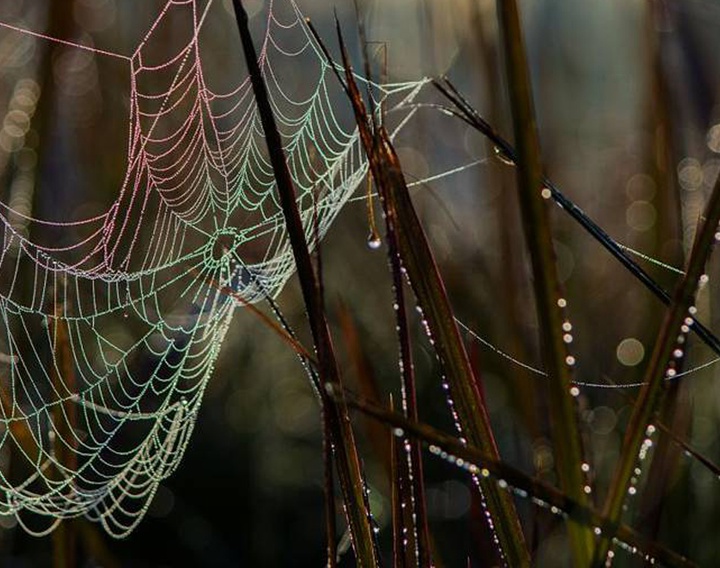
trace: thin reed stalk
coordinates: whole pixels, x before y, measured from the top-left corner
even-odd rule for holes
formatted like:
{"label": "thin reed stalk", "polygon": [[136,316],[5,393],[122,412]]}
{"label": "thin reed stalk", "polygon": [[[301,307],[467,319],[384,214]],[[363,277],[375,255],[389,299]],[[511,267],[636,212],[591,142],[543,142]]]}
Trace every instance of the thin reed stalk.
{"label": "thin reed stalk", "polygon": [[[392,214],[396,221],[400,260],[417,299],[435,351],[447,381],[459,430],[469,442],[498,459],[499,455],[490,424],[488,414],[479,394],[467,353],[454,318],[444,285],[425,234],[413,206],[400,164],[386,130],[380,125],[376,125],[369,115],[354,79],[339,24],[337,29],[343,60],[344,78],[339,77],[352,105],[360,135],[386,215]],[[476,479],[483,492],[488,512],[505,562],[513,567],[529,566],[530,560],[515,507],[509,495],[485,479]],[[323,45],[316,32],[311,28],[319,44]],[[337,70],[325,49],[333,69]]]}

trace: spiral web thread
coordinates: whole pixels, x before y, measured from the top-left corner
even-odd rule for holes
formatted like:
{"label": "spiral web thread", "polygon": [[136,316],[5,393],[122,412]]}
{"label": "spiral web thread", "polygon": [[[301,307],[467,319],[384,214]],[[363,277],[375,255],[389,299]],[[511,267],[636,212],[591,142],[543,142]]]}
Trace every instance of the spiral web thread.
{"label": "spiral web thread", "polygon": [[[0,202],[2,237],[0,260],[0,456],[13,467],[0,469],[0,515],[14,515],[30,533],[50,532],[61,519],[83,515],[100,522],[111,536],[128,535],[142,518],[159,483],[176,469],[189,441],[201,400],[237,302],[224,288],[252,303],[277,293],[295,269],[249,78],[227,92],[214,92],[207,86],[200,54],[200,32],[213,2],[168,1],[131,57],[40,35],[10,23],[0,23],[1,31],[37,41],[52,41],[126,60],[130,68],[130,110],[127,167],[123,182],[104,214],[63,222],[39,219],[11,202]],[[333,108],[341,99],[334,75],[305,27],[302,15],[292,0],[278,0],[270,5],[260,57],[298,195],[297,200],[309,240],[324,233],[368,171],[354,127],[344,125]],[[390,113],[415,97],[426,81],[372,87]],[[302,59],[312,90],[300,97],[282,81],[282,68]],[[162,29],[186,25],[188,42],[179,49],[163,54]],[[41,528],[28,526],[23,511],[49,518]],[[412,111],[399,112],[399,129]]]}

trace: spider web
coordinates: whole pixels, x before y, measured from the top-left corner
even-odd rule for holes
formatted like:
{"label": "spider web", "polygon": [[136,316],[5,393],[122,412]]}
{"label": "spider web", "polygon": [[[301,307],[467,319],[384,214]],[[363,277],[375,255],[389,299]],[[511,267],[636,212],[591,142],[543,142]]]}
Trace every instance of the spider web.
{"label": "spider web", "polygon": [[[34,42],[50,42],[126,61],[130,76],[128,148],[125,176],[109,207],[99,215],[67,221],[41,219],[11,200],[0,202],[1,245],[0,250],[0,455],[13,458],[11,471],[0,471],[0,515],[15,515],[29,532],[48,533],[63,518],[85,515],[100,522],[111,536],[124,537],[139,523],[159,483],[176,469],[190,438],[201,400],[238,301],[227,294],[227,289],[251,303],[277,294],[295,269],[249,78],[226,91],[214,90],[208,85],[201,55],[201,33],[213,1],[187,0],[167,2],[134,52],[128,56],[43,35],[9,22],[0,22],[0,31]],[[342,96],[331,69],[306,28],[302,14],[292,0],[278,0],[269,7],[259,60],[271,95],[308,240],[322,237],[368,171],[356,130],[335,111]],[[391,115],[398,110],[398,129],[410,117],[400,109],[417,95],[426,81],[369,86]],[[29,527],[20,514],[23,510],[50,518],[43,528]],[[302,65],[303,84],[288,86],[283,73]],[[188,39],[182,46],[169,49],[163,35],[167,29]]]}

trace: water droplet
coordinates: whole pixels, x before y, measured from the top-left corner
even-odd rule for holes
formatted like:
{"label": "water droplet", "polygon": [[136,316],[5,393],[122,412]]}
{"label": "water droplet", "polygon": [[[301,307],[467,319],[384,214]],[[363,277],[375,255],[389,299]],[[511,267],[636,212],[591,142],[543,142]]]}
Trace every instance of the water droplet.
{"label": "water droplet", "polygon": [[552,191],[548,188],[546,187],[542,189],[541,193],[541,197],[546,200],[551,198],[552,196]]}
{"label": "water droplet", "polygon": [[372,250],[376,250],[380,248],[382,244],[382,241],[379,235],[371,233],[368,237],[367,242],[367,246]]}

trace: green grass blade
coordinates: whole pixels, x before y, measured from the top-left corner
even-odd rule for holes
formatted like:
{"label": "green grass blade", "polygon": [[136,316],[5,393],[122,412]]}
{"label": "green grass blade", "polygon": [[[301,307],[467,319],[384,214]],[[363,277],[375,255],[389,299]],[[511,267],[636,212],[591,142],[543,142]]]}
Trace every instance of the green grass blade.
{"label": "green grass blade", "polygon": [[[604,514],[611,522],[618,523],[620,519],[642,445],[648,436],[648,432],[665,390],[666,377],[674,373],[673,351],[678,350],[682,352],[689,326],[694,321],[688,309],[693,305],[699,282],[716,237],[720,220],[720,176],[715,184],[712,194],[700,222],[685,274],[677,287],[670,307],[667,311],[645,375],[645,384],[635,402],[625,435],[620,459],[605,503]],[[594,566],[602,566],[609,550],[612,533],[603,535],[598,544],[594,559]]]}
{"label": "green grass blade", "polygon": [[[570,393],[572,377],[566,346],[563,339],[563,312],[557,300],[561,297],[546,200],[540,195],[544,187],[539,144],[532,101],[532,90],[516,0],[499,0],[498,7],[503,41],[506,71],[518,158],[517,179],[521,211],[527,244],[531,258],[537,312],[542,335],[541,342],[544,365],[548,375],[547,387],[555,462],[560,486],[565,493],[579,503],[585,505],[590,501],[584,490],[585,483],[581,465],[583,461],[575,403]],[[587,528],[571,522],[568,527],[575,565],[586,566],[591,558],[594,536]]]}

